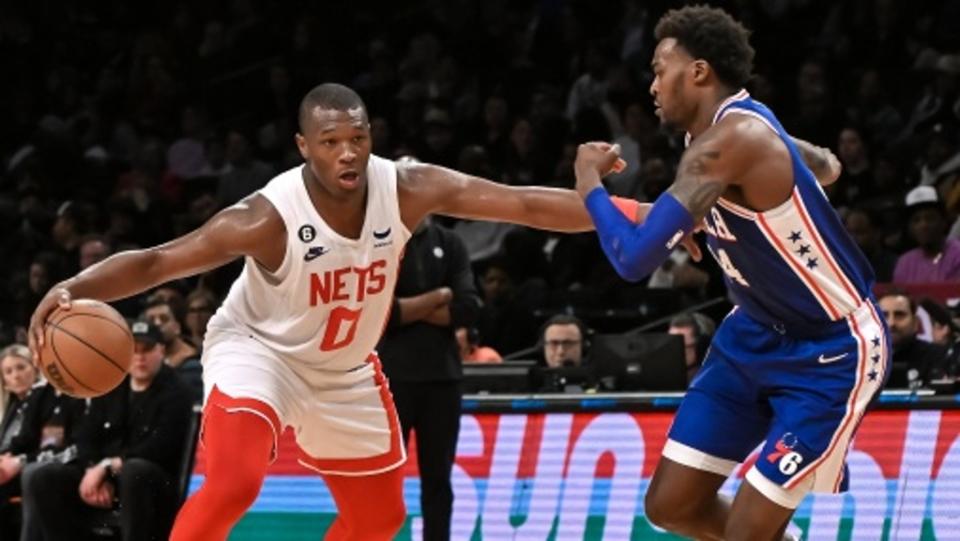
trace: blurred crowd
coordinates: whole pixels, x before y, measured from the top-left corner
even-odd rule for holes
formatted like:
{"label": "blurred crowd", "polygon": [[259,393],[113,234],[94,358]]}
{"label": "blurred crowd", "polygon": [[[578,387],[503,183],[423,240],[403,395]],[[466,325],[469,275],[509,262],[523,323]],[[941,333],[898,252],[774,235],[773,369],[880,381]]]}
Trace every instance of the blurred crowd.
{"label": "blurred crowd", "polygon": [[[10,6],[0,24],[0,50],[6,82],[0,90],[0,207],[4,230],[0,251],[6,263],[0,271],[0,344],[14,341],[39,297],[51,284],[119,250],[163,241],[196,227],[218,210],[259,188],[275,174],[301,162],[293,141],[297,104],[307,89],[322,81],[339,81],[354,87],[368,102],[375,154],[391,157],[411,156],[509,184],[571,186],[575,144],[589,139],[620,142],[629,167],[607,181],[611,193],[651,201],[670,183],[683,140],[658,129],[649,95],[652,24],[674,2],[606,1],[415,1],[387,17],[372,6],[301,3],[277,9],[257,0],[226,0],[207,4],[146,2],[133,7],[117,1],[53,7],[41,2]],[[960,279],[960,182],[960,35],[953,31],[960,7],[956,0],[905,3],[888,0],[850,0],[826,5],[808,0],[748,1],[719,2],[750,26],[758,58],[749,90],[777,112],[790,133],[833,149],[844,164],[844,174],[828,193],[876,268],[879,282],[940,282]],[[721,277],[712,264],[695,264],[679,254],[644,284],[628,287],[609,269],[592,234],[561,236],[504,225],[445,220],[465,242],[487,305],[477,324],[480,340],[505,354],[535,344],[537,326],[553,312],[573,311],[604,330],[620,330],[724,293]],[[238,270],[236,265],[170,287],[185,302],[181,324],[198,340],[206,308],[215,306]],[[126,316],[135,317],[144,307],[142,298],[117,305]],[[915,187],[927,188],[910,201],[925,211],[906,213],[908,192]],[[330,20],[332,13],[350,13],[349,20]]]}
{"label": "blurred crowd", "polygon": [[[368,103],[375,154],[391,157],[412,156],[512,185],[572,186],[572,162],[578,142],[604,139],[621,143],[629,167],[606,180],[611,193],[652,201],[670,183],[683,139],[659,130],[649,95],[652,24],[675,2],[605,1],[415,1],[387,17],[372,6],[301,3],[277,9],[257,0],[227,0],[203,4],[146,2],[133,7],[113,1],[52,7],[41,2],[10,6],[0,24],[0,52],[6,81],[0,90],[0,220],[6,232],[0,242],[0,343],[18,342],[33,306],[49,286],[119,250],[161,242],[190,230],[301,160],[293,143],[296,107],[304,92],[321,81],[339,81],[354,87]],[[904,3],[891,0],[851,0],[824,5],[810,0],[748,1],[714,2],[730,10],[750,27],[758,58],[749,91],[774,109],[792,134],[833,149],[844,165],[843,176],[827,192],[877,271],[878,282],[946,283],[960,279],[960,35],[954,31],[960,5],[956,0]],[[593,235],[555,235],[507,225],[443,220],[466,244],[486,304],[472,334],[504,355],[536,344],[538,326],[553,312],[575,313],[600,330],[622,330],[725,293],[720,274],[711,263],[697,264],[679,253],[642,285],[626,285],[606,264]],[[238,264],[169,286],[174,315],[185,336],[173,349],[199,348],[205,322],[238,271]],[[127,317],[136,317],[146,306],[146,295],[116,305]],[[349,20],[330,20],[332,13],[350,13]]]}

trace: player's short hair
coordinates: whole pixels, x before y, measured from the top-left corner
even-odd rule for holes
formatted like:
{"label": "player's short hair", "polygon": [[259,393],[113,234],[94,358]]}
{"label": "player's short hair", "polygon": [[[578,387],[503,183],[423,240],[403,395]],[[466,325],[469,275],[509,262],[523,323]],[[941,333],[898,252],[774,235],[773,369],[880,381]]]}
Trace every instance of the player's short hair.
{"label": "player's short hair", "polygon": [[667,38],[673,38],[693,57],[707,61],[716,73],[719,80],[730,87],[737,89],[746,85],[751,76],[754,54],[754,50],[749,43],[750,32],[740,23],[723,10],[702,5],[696,5],[668,11],[659,21],[655,29],[655,37],[658,42]]}
{"label": "player's short hair", "polygon": [[363,109],[366,116],[366,107],[361,97],[353,90],[346,86],[334,83],[324,83],[313,88],[305,95],[300,104],[298,118],[300,132],[304,134],[306,125],[310,118],[312,111],[317,108],[340,111],[345,111],[359,107]]}

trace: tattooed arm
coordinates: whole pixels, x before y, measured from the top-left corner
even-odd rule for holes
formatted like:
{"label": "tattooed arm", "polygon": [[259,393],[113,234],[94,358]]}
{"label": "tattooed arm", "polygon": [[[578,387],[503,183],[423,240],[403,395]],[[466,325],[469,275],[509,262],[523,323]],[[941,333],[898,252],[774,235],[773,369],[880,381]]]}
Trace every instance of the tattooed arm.
{"label": "tattooed arm", "polygon": [[642,224],[633,223],[620,213],[599,181],[600,171],[619,154],[619,148],[595,143],[580,145],[575,166],[575,174],[577,178],[577,190],[584,199],[586,207],[594,223],[600,243],[608,259],[621,277],[631,281],[639,281],[647,276],[667,259],[675,246],[693,231],[695,223],[691,215],[673,195],[664,193],[653,205]]}
{"label": "tattooed arm", "polygon": [[688,147],[681,159],[675,181],[667,190],[691,215],[694,223],[699,223],[719,198],[726,187],[726,182],[718,170],[721,163],[722,153],[716,133],[709,130]]}
{"label": "tattooed arm", "polygon": [[694,140],[683,155],[674,184],[656,200],[643,224],[632,224],[620,216],[599,184],[598,171],[612,159],[618,148],[593,144],[580,145],[575,166],[578,192],[583,196],[607,258],[624,279],[635,281],[643,279],[664,262],[681,239],[690,234],[716,202],[728,185],[739,183],[744,171],[748,170],[772,142],[769,133],[764,126],[745,118],[722,122],[710,128]]}

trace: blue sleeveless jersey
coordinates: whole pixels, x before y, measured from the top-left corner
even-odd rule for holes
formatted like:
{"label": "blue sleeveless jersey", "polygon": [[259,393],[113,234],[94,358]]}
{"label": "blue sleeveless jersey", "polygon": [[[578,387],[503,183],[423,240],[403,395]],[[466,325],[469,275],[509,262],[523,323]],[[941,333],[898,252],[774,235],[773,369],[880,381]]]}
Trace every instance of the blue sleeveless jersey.
{"label": "blue sleeveless jersey", "polygon": [[805,164],[797,148],[772,112],[764,105],[752,99],[745,89],[724,101],[714,116],[714,124],[729,114],[746,114],[763,122],[780,137],[788,149],[792,160],[794,187],[789,199],[774,209],[763,212],[756,212],[721,198],[706,216],[707,241],[709,249],[724,271],[729,290],[736,303],[751,317],[789,334],[814,335],[823,330],[823,324],[843,319],[870,297],[874,276],[868,261],[850,237],[813,174]]}

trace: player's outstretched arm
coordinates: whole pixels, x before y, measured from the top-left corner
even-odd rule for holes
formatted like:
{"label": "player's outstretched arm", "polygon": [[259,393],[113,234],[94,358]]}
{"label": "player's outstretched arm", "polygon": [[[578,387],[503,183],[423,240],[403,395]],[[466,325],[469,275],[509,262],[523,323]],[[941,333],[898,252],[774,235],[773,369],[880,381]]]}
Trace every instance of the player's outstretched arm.
{"label": "player's outstretched arm", "polygon": [[827,186],[834,183],[838,178],[842,171],[842,166],[838,158],[828,148],[820,147],[801,139],[790,137],[799,151],[805,163],[811,169],[820,185]]}
{"label": "player's outstretched arm", "polygon": [[609,197],[600,184],[600,172],[619,152],[619,148],[599,143],[588,143],[579,147],[576,165],[577,189],[583,198],[595,224],[603,250],[614,267],[624,279],[635,281],[645,278],[666,260],[675,246],[692,232],[723,192],[730,175],[730,164],[736,161],[722,156],[721,149],[726,147],[721,141],[727,128],[718,127],[705,133],[695,140],[683,155],[674,184],[658,198],[649,212],[644,223],[639,225],[628,222],[614,209]]}
{"label": "player's outstretched arm", "polygon": [[252,255],[269,268],[276,268],[282,260],[284,246],[276,247],[284,229],[282,220],[267,200],[259,195],[254,195],[229,208],[222,210],[201,227],[175,240],[150,248],[121,252],[52,287],[38,305],[31,318],[29,336],[32,346],[42,345],[43,322],[58,305],[69,306],[70,298],[90,298],[109,301],[130,296],[171,280],[203,272],[220,266],[242,255]]}
{"label": "player's outstretched arm", "polygon": [[436,213],[460,218],[506,222],[548,230],[566,232],[580,232],[592,230],[593,225],[579,197],[571,190],[546,187],[517,187],[505,185],[438,166],[414,162],[398,163],[399,191],[404,222],[409,226],[415,225],[426,215]]}

